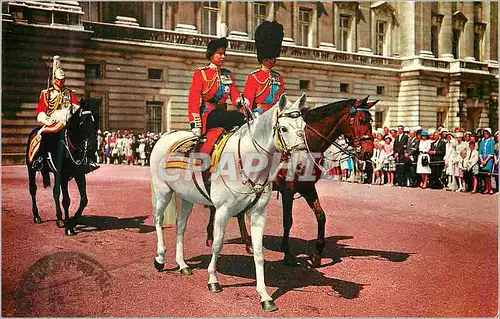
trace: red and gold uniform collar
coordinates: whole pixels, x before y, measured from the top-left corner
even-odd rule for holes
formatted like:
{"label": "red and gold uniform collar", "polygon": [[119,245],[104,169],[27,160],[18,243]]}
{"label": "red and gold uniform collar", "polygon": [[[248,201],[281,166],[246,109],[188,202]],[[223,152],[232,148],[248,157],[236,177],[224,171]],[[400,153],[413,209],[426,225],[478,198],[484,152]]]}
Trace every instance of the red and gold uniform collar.
{"label": "red and gold uniform collar", "polygon": [[215,71],[220,72],[220,69],[222,69],[213,63],[211,63],[208,65],[208,69],[209,68]]}

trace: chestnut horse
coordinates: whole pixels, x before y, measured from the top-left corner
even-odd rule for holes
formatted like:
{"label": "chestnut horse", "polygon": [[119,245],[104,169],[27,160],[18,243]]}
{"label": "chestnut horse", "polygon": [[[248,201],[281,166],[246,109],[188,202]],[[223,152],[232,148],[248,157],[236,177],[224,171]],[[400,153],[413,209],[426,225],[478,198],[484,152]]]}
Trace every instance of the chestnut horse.
{"label": "chestnut horse", "polygon": [[[368,97],[362,100],[349,99],[331,103],[309,110],[303,114],[306,123],[305,134],[308,149],[308,153],[296,154],[302,159],[314,160],[314,166],[313,170],[314,180],[305,180],[295,173],[293,179],[287,178],[287,169],[283,169],[277,177],[275,185],[282,196],[283,212],[283,225],[284,231],[281,248],[284,253],[284,262],[289,265],[296,265],[296,259],[289,249],[289,236],[293,221],[292,212],[294,196],[297,192],[304,197],[315,214],[318,224],[318,231],[315,250],[309,254],[314,267],[321,266],[321,256],[325,243],[325,229],[326,217],[319,201],[315,185],[325,170],[322,166],[324,160],[323,156],[314,159],[306,155],[311,153],[322,154],[342,134],[347,140],[349,145],[354,147],[356,154],[349,154],[357,159],[368,160],[372,155],[373,148],[372,125],[372,120],[369,109],[379,101],[368,102]],[[244,214],[237,215],[242,239],[248,252],[252,254],[251,239],[246,228]],[[213,236],[213,209],[211,208],[210,220],[207,226],[207,246],[210,246]],[[344,147],[339,147],[341,152],[348,153]],[[298,163],[303,167],[308,163]]]}

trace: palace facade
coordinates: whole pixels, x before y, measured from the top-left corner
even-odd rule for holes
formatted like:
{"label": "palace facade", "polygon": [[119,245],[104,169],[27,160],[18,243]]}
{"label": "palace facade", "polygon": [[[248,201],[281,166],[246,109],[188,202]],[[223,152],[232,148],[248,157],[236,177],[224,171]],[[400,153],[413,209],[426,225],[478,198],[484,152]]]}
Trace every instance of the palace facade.
{"label": "palace facade", "polygon": [[284,76],[287,94],[293,99],[306,91],[309,103],[316,104],[344,98],[361,98],[367,96],[381,101],[372,109],[375,128],[397,125],[431,127],[442,124],[450,128],[461,126],[471,130],[487,126],[497,129],[498,91],[498,2],[417,2],[136,2],[12,1],[2,3],[2,147],[3,163],[23,162],[27,135],[37,125],[35,111],[40,91],[46,88],[51,69],[52,56],[59,55],[67,77],[66,85],[75,90],[77,96],[101,99],[100,128],[106,130],[163,131],[188,128],[187,111],[188,93],[194,69],[206,63],[205,50],[208,40],[227,35],[229,43],[225,66],[234,72],[237,84],[241,92],[247,75],[258,67],[253,36],[256,26],[264,20],[276,20],[284,25],[285,37],[281,55],[275,69]]}

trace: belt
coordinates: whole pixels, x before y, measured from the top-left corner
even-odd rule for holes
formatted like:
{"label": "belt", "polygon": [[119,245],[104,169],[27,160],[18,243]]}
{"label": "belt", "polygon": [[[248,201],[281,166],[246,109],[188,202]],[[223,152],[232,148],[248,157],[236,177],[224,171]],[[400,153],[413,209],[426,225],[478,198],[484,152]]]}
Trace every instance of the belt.
{"label": "belt", "polygon": [[227,103],[217,104],[206,102],[204,102],[204,105],[207,107],[211,107],[215,109],[221,109],[226,110],[227,108]]}
{"label": "belt", "polygon": [[258,103],[257,102],[256,107],[262,109],[264,111],[265,111],[269,110],[272,106],[272,104],[264,104]]}

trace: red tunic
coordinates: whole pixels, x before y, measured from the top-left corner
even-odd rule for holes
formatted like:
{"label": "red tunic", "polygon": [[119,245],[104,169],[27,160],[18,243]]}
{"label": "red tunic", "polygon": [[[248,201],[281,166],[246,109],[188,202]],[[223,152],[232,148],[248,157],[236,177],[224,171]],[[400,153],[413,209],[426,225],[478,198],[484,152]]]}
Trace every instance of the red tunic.
{"label": "red tunic", "polygon": [[259,68],[248,75],[244,89],[244,96],[248,99],[251,110],[260,109],[265,112],[274,105],[278,101],[280,96],[284,93],[285,89],[283,78],[279,73],[272,70],[264,70],[263,68]]}
{"label": "red tunic", "polygon": [[204,135],[206,128],[206,123],[208,115],[215,109],[227,109],[226,101],[229,97],[234,107],[240,93],[236,87],[232,73],[228,70],[223,68],[217,69],[210,66],[205,66],[196,69],[193,75],[189,96],[188,105],[188,115],[191,128],[201,128]]}
{"label": "red tunic", "polygon": [[48,88],[50,89],[42,90],[39,98],[39,102],[36,111],[37,116],[40,112],[44,112],[50,116],[54,111],[68,107],[72,104],[79,105],[79,103],[73,91],[68,88],[64,87],[62,90],[58,90],[53,87]]}

